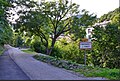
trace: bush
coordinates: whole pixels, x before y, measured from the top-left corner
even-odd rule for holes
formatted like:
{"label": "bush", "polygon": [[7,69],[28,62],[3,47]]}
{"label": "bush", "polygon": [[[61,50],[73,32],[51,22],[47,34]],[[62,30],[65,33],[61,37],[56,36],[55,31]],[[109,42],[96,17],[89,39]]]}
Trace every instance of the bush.
{"label": "bush", "polygon": [[74,62],[83,64],[84,62],[84,51],[80,50],[78,45],[79,44],[75,42],[71,42],[66,44],[62,43],[64,42],[60,43],[62,42],[58,42],[55,44],[55,48],[54,46],[51,56],[64,59],[65,60],[69,60]]}
{"label": "bush", "polygon": [[44,53],[45,48],[39,41],[35,41],[32,45],[33,46],[31,46],[34,51],[40,53]]}
{"label": "bush", "polygon": [[59,48],[56,44],[52,51],[51,56],[59,58],[62,58],[63,51],[60,47]]}
{"label": "bush", "polygon": [[36,58],[38,60],[42,61],[46,63],[48,63],[55,66],[62,68],[69,69],[67,70],[79,69],[83,67],[85,65],[81,65],[77,63],[71,61],[67,61],[53,57],[46,55],[35,55],[34,58]]}

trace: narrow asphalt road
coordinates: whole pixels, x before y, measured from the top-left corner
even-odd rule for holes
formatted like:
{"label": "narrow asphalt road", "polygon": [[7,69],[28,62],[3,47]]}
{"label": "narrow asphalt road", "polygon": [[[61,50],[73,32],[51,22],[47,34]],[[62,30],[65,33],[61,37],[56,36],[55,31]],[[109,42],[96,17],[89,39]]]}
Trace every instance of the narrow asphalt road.
{"label": "narrow asphalt road", "polygon": [[[106,80],[105,78],[97,77],[89,77],[79,76],[72,73],[64,69],[58,68],[43,62],[37,60],[32,57],[33,55],[25,53],[18,49],[10,46],[8,45],[6,45],[5,48],[7,49],[6,54],[8,56],[4,56],[4,55],[0,57],[0,79],[9,79],[9,80],[11,79],[22,80],[20,79],[25,80],[30,80],[28,79],[33,80]],[[11,57],[12,59],[12,60],[10,59]]]}
{"label": "narrow asphalt road", "polygon": [[30,79],[21,69],[21,67],[20,69],[18,65],[16,65],[16,63],[9,57],[11,56],[9,56],[7,51],[6,50],[2,56],[0,56],[0,80],[30,80]]}

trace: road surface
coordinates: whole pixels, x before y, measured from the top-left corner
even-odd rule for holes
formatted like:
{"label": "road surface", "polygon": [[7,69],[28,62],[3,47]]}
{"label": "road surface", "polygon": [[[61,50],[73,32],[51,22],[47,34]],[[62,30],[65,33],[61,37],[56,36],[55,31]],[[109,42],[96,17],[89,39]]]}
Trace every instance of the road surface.
{"label": "road surface", "polygon": [[21,69],[9,56],[7,51],[5,52],[4,53],[1,57],[0,55],[0,80],[30,80],[30,79]]}

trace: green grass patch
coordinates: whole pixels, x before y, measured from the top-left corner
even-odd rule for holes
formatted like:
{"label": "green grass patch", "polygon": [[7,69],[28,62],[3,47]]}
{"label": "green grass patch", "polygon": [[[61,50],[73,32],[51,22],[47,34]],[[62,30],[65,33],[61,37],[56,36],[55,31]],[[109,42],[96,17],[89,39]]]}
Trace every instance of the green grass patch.
{"label": "green grass patch", "polygon": [[2,53],[3,53],[5,49],[1,46],[0,47],[0,55],[2,55]]}
{"label": "green grass patch", "polygon": [[36,52],[31,49],[26,49],[28,50],[20,50],[24,52],[25,52],[29,54],[36,54]]}
{"label": "green grass patch", "polygon": [[120,80],[120,70],[118,69],[112,69],[106,68],[92,67],[85,67],[81,69],[77,69],[73,71],[78,72],[82,74],[83,74],[88,77],[103,77],[107,78],[111,80]]}
{"label": "green grass patch", "polygon": [[0,50],[0,55],[2,55],[2,52],[4,51]]}

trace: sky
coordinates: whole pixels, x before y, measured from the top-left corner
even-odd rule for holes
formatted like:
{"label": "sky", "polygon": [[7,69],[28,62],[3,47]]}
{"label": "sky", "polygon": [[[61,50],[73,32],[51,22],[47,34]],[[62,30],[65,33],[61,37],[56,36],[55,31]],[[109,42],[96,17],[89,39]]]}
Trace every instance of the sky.
{"label": "sky", "polygon": [[[109,11],[112,11],[119,7],[119,0],[72,0],[73,3],[76,3],[80,5],[80,9],[85,9],[91,13],[95,13],[99,19],[100,16],[102,16],[103,14],[107,14]],[[49,2],[50,0],[48,0]],[[47,0],[46,0],[47,1]],[[71,1],[71,0],[70,0]]]}
{"label": "sky", "polygon": [[[99,18],[103,15],[109,13],[107,12],[112,11],[119,7],[119,0],[72,0],[72,1],[72,3],[75,3],[80,5],[80,10],[85,9],[91,13],[93,13],[98,16],[96,17]],[[16,19],[19,17],[16,15],[13,17]],[[51,0],[44,0],[47,1],[53,1]],[[37,1],[41,1],[39,0],[34,0]],[[71,0],[68,0],[70,1],[71,1]],[[13,19],[12,21],[14,21]]]}
{"label": "sky", "polygon": [[103,14],[107,14],[109,11],[113,11],[115,9],[119,7],[119,0],[72,0],[72,2],[74,2],[80,5],[80,9],[85,9],[89,11],[91,12],[89,13],[93,13],[97,14],[97,17],[99,17],[103,15]]}

